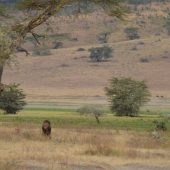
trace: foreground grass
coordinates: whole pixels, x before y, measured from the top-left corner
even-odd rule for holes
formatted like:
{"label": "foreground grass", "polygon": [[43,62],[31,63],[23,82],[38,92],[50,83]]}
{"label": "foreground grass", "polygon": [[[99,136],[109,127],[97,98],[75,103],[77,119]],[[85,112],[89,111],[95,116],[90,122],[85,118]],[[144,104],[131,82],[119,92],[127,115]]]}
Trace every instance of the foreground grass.
{"label": "foreground grass", "polygon": [[87,117],[79,115],[74,109],[26,109],[16,115],[6,115],[0,114],[0,122],[10,122],[14,124],[34,124],[41,125],[42,121],[45,119],[47,119],[51,121],[53,127],[60,127],[64,128],[71,127],[92,128],[101,128],[129,130],[144,131],[150,131],[154,130],[154,126],[155,126],[153,122],[156,120],[161,120],[159,121],[165,120],[169,132],[170,128],[170,124],[169,117],[164,116],[163,117],[161,112],[160,111],[159,115],[157,111],[154,115],[154,112],[150,112],[150,114],[146,112],[142,112],[142,114],[138,117],[118,117],[108,113],[105,116],[101,117],[101,124],[97,124],[94,117]]}
{"label": "foreground grass", "polygon": [[32,124],[22,124],[22,126],[17,126],[13,124],[9,127],[10,123],[6,124],[0,124],[0,169],[5,170],[26,170],[30,169],[53,170],[85,170],[83,169],[92,170],[96,169],[110,170],[125,164],[136,164],[133,168],[130,165],[130,170],[136,170],[136,165],[139,164],[153,166],[159,166],[159,169],[164,169],[164,165],[169,168],[170,166],[169,160],[170,140],[169,132],[160,132],[160,139],[154,138],[151,133],[145,132],[138,132],[123,130],[100,129],[90,128],[91,129],[86,128],[80,129],[79,127],[73,128],[53,128],[52,133],[52,137],[50,140],[41,135],[41,130],[38,124],[30,125]]}
{"label": "foreground grass", "polygon": [[[16,170],[20,169],[25,170],[31,169],[54,170],[80,170],[89,169],[87,170],[102,169],[107,170],[116,168],[125,164],[136,164],[133,169],[130,166],[130,170],[135,170],[137,164],[153,166],[157,165],[160,169],[164,169],[164,166],[168,168],[170,167],[169,159],[170,153],[170,124],[167,119],[167,123],[168,131],[164,132],[159,132],[159,139],[151,132],[154,128],[153,121],[165,119],[165,117],[163,117],[158,114],[143,114],[139,117],[118,117],[108,114],[101,118],[101,123],[99,126],[93,117],[88,117],[80,116],[75,110],[63,109],[26,109],[16,115],[6,115],[0,114],[0,169],[11,170]],[[44,119],[49,119],[52,124],[52,137],[50,140],[41,135],[41,124]]]}

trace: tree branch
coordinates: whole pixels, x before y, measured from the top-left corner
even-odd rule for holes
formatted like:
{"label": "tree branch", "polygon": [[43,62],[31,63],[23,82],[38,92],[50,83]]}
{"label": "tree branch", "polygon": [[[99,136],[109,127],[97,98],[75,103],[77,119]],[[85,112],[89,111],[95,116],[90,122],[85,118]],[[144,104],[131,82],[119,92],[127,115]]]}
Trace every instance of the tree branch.
{"label": "tree branch", "polygon": [[[21,45],[21,44],[27,33],[32,33],[32,30],[39,26],[48,20],[50,17],[59,12],[67,5],[71,4],[72,3],[76,3],[76,2],[80,3],[80,1],[84,2],[84,0],[52,0],[46,2],[47,6],[43,4],[42,6],[41,5],[41,1],[37,2],[40,3],[38,6],[41,6],[43,9],[43,12],[37,16],[35,17],[30,21],[26,23],[22,23],[18,25],[15,25],[11,28],[13,28],[13,31],[17,33],[17,37],[16,39],[11,46],[11,49],[15,48]],[[120,0],[92,0],[88,2],[90,2],[101,5],[104,9],[109,8],[113,5],[118,9]],[[39,44],[39,42],[35,35],[36,34],[32,34],[38,44]],[[34,7],[33,3],[34,1],[31,1],[32,5],[32,7]],[[120,17],[120,14],[115,15],[115,16]],[[28,7],[31,8],[31,5]],[[28,3],[30,2],[28,1],[27,1]],[[44,3],[43,0],[42,2]],[[36,4],[36,0],[35,1]],[[103,5],[105,6],[102,6]]]}

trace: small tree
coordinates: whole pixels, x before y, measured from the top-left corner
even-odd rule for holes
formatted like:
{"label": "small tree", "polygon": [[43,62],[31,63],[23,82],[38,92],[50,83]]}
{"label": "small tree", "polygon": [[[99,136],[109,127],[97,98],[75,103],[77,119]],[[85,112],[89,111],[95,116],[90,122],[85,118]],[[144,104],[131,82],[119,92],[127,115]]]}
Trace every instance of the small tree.
{"label": "small tree", "polygon": [[5,15],[6,11],[6,7],[2,4],[0,4],[0,16],[5,16],[6,14]]}
{"label": "small tree", "polygon": [[108,60],[107,59],[112,57],[112,52],[113,52],[112,48],[105,46],[103,47],[98,47],[89,49],[90,53],[90,58],[91,60],[96,62],[100,62],[104,60]]}
{"label": "small tree", "polygon": [[166,131],[167,129],[166,122],[164,120],[160,121],[156,120],[153,122],[155,125],[155,130],[158,131]]}
{"label": "small tree", "polygon": [[99,106],[95,105],[86,105],[82,107],[77,110],[80,114],[85,115],[90,115],[95,117],[97,123],[100,124],[100,122],[99,117],[100,117],[104,114],[104,110]]}
{"label": "small tree", "polygon": [[108,42],[108,38],[110,37],[107,37],[111,34],[108,32],[101,32],[103,33],[98,34],[97,38],[99,42],[103,44],[103,43],[107,43]]}
{"label": "small tree", "polygon": [[105,87],[106,93],[107,97],[108,96],[110,104],[111,104],[111,110],[112,112],[116,112],[116,115],[121,116],[137,116],[140,108],[142,105],[149,101],[150,93],[144,81],[136,81],[129,78],[125,78],[117,79],[119,78],[114,78],[111,80],[110,87]]}
{"label": "small tree", "polygon": [[129,27],[125,29],[125,33],[126,33],[129,40],[139,39],[140,37],[138,32],[138,28],[134,27]]}
{"label": "small tree", "polygon": [[25,99],[25,95],[22,90],[18,88],[19,86],[20,85],[13,84],[12,85],[6,86],[2,92],[0,94],[0,109],[4,110],[6,114],[15,114],[19,111],[23,109],[23,106],[27,103],[23,100]]}
{"label": "small tree", "polygon": [[54,49],[63,48],[63,42],[54,42],[54,48],[53,46]]}

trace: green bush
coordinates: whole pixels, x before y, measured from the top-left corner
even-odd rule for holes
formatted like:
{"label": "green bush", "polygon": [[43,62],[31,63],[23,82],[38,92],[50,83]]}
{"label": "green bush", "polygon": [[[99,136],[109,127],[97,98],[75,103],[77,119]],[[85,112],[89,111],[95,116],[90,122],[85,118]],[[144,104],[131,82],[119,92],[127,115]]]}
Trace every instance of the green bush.
{"label": "green bush", "polygon": [[128,39],[130,40],[139,39],[140,37],[138,32],[138,28],[134,27],[129,27],[124,30],[127,35]]}
{"label": "green bush", "polygon": [[140,62],[145,63],[149,63],[151,61],[146,57],[142,57],[141,59],[140,57]]}
{"label": "green bush", "polygon": [[[146,4],[151,2],[150,0],[128,0],[129,4],[133,4],[134,5]],[[153,0],[152,0],[153,1]]]}
{"label": "green bush", "polygon": [[54,42],[54,49],[64,48],[63,47],[63,43],[61,42]]}
{"label": "green bush", "polygon": [[110,37],[107,37],[111,34],[108,32],[103,32],[97,35],[97,37],[98,41],[103,44],[103,43],[107,43],[108,42],[108,38]]}
{"label": "green bush", "polygon": [[99,117],[101,117],[104,113],[104,111],[101,106],[95,105],[87,105],[83,106],[76,111],[83,115],[87,115],[94,116],[96,120],[96,121],[99,125],[100,122]]}
{"label": "green bush", "polygon": [[148,4],[154,2],[166,2],[166,0],[128,0],[129,5],[130,4],[137,5],[144,4]]}
{"label": "green bush", "polygon": [[78,48],[77,51],[87,51],[83,48]]}
{"label": "green bush", "polygon": [[89,49],[90,53],[90,58],[91,60],[96,62],[100,62],[104,60],[108,60],[107,59],[112,57],[112,52],[113,52],[112,48],[105,46],[103,47],[98,47]]}
{"label": "green bush", "polygon": [[149,101],[150,94],[148,89],[144,81],[136,81],[129,78],[123,78],[117,79],[119,78],[114,78],[111,80],[110,87],[105,87],[106,93],[107,97],[108,96],[111,107],[111,111],[116,113],[116,115],[121,116],[137,116],[139,112],[140,107],[144,104]]}
{"label": "green bush", "polygon": [[166,123],[165,121],[154,121],[155,126],[155,130],[160,131],[166,131],[167,130]]}
{"label": "green bush", "polygon": [[19,89],[19,85],[13,84],[11,85],[9,85],[4,88],[4,89],[0,94],[0,109],[4,111],[5,111],[6,114],[16,114],[18,111],[22,110],[26,103],[25,104],[24,98],[25,100],[25,95],[21,89]]}
{"label": "green bush", "polygon": [[6,14],[6,7],[2,4],[0,4],[0,16],[5,16]]}

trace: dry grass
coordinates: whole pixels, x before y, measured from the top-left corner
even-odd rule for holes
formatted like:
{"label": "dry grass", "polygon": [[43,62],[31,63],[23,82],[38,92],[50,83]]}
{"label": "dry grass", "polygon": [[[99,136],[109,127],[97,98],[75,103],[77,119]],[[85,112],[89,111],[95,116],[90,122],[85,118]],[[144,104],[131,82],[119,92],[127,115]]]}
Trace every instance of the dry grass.
{"label": "dry grass", "polygon": [[[20,83],[28,95],[27,100],[41,100],[71,103],[106,103],[104,96],[104,87],[108,85],[108,80],[113,76],[118,77],[120,76],[131,77],[135,79],[147,81],[154,98],[157,94],[166,98],[170,98],[170,88],[169,69],[170,53],[169,46],[170,40],[167,36],[166,30],[161,25],[159,18],[166,15],[165,11],[170,5],[170,3],[162,4],[152,3],[152,9],[145,9],[147,6],[140,6],[136,14],[129,17],[130,22],[119,22],[100,13],[95,13],[91,15],[81,16],[77,19],[68,17],[52,18],[52,26],[55,31],[51,34],[60,33],[69,33],[74,37],[78,38],[78,42],[68,41],[64,41],[64,49],[51,50],[52,55],[47,57],[39,57],[31,56],[27,58],[22,54],[18,55],[19,64],[18,69],[10,69],[7,67],[4,72],[4,82],[8,83],[13,82]],[[89,170],[102,169],[110,170],[117,166],[132,163],[140,163],[150,165],[166,166],[170,167],[169,156],[170,158],[170,132],[162,133],[160,139],[155,139],[151,134],[144,132],[140,132],[87,129],[70,128],[66,129],[53,129],[51,140],[44,138],[41,134],[41,130],[36,126],[28,125],[16,126],[9,124],[0,125],[0,170],[26,170],[30,169],[43,170],[78,170],[85,169]],[[108,62],[96,64],[89,61],[88,56],[89,56],[88,49],[99,45],[96,38],[97,34],[103,32],[111,32],[109,39],[108,45],[114,49],[114,58]],[[124,31],[125,27],[139,27],[141,39],[132,41],[128,41]],[[139,59],[151,57],[150,63],[141,63]],[[24,45],[28,50],[32,50],[33,44],[29,43]],[[87,51],[76,51],[81,47]],[[146,24],[139,25],[142,20]],[[67,64],[67,68],[62,66]],[[40,29],[44,30],[43,25]]]}
{"label": "dry grass", "polygon": [[[168,159],[170,155],[170,144],[169,146],[170,138],[167,137],[169,132],[162,134],[162,140],[154,142],[157,139],[153,139],[151,135],[144,133],[129,132],[123,131],[106,130],[84,129],[53,129],[52,139],[50,140],[45,138],[41,135],[41,131],[35,127],[30,128],[30,126],[26,125],[21,129],[18,127],[7,127],[3,125],[0,129],[0,169],[31,169],[63,169],[81,169],[82,166],[86,166],[93,169],[96,169],[92,166],[101,166],[107,169],[106,167],[113,167],[119,164],[123,164],[127,162],[140,162],[147,163],[148,160],[153,161],[155,160],[158,165],[161,163],[168,164]],[[115,159],[120,160],[115,163],[108,161],[111,159]],[[144,142],[141,140],[144,139]],[[165,143],[169,143],[165,145]]]}

